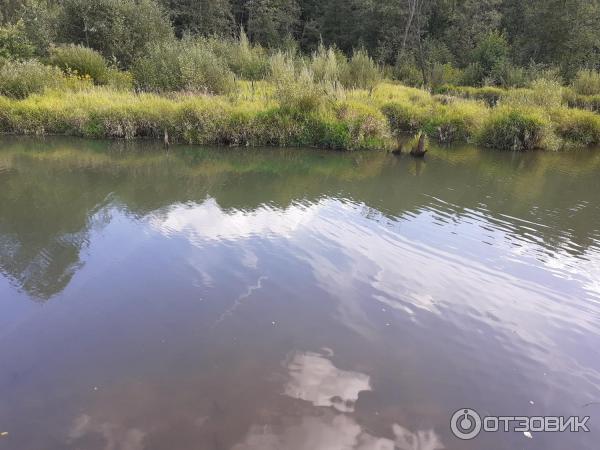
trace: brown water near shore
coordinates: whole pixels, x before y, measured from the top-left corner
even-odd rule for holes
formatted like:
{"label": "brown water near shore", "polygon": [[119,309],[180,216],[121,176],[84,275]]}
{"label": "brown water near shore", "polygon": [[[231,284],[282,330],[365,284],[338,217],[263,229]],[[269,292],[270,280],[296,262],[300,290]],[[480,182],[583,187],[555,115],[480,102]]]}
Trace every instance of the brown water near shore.
{"label": "brown water near shore", "polygon": [[[132,144],[55,138],[42,140],[4,137],[0,139],[0,433],[0,448],[13,450],[372,449],[432,450],[437,449],[597,449],[600,426],[600,151],[519,154],[486,151],[471,147],[435,148],[422,160],[377,153],[336,153],[306,149],[215,149],[176,147],[167,153],[147,141]],[[590,433],[488,433],[466,443],[450,433],[450,417],[458,408],[474,408],[482,415],[590,415]]]}

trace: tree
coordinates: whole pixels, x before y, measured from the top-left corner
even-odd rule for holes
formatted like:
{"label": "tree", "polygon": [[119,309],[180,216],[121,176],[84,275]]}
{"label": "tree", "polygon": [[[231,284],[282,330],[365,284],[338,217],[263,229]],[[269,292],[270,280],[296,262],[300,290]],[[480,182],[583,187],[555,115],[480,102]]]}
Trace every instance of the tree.
{"label": "tree", "polygon": [[253,41],[269,47],[277,47],[290,36],[296,36],[298,30],[300,10],[296,0],[251,0],[246,4],[247,16],[247,22],[246,29],[249,37]]}
{"label": "tree", "polygon": [[503,6],[504,18],[503,24],[517,60],[520,64],[527,64],[531,62],[560,65],[565,76],[570,79],[580,66],[600,67],[600,0],[530,0],[524,1],[506,0]]}
{"label": "tree", "polygon": [[20,21],[14,24],[10,24],[0,27],[0,58],[15,59],[27,58],[33,56],[35,49],[28,39],[23,21]]}
{"label": "tree", "polygon": [[490,31],[500,30],[502,15],[500,8],[502,0],[461,0],[452,3],[451,7],[448,11],[448,24],[443,37],[444,41],[453,54],[457,62],[462,65],[466,65],[469,61],[469,56],[478,43],[484,39]]}
{"label": "tree", "polygon": [[32,43],[38,56],[46,56],[49,48],[53,42],[56,42],[58,25],[58,18],[60,11],[60,6],[54,0],[25,0],[19,12],[20,19],[23,23],[28,40]]}
{"label": "tree", "polygon": [[99,51],[108,59],[114,60],[124,67],[129,67],[138,54],[143,52],[147,45],[167,38],[172,35],[172,29],[165,13],[155,0],[63,0],[63,5],[59,17],[59,40],[66,43],[80,44]]}
{"label": "tree", "polygon": [[231,5],[229,0],[161,0],[164,6],[168,12],[175,32],[178,37],[182,37],[184,34],[188,33],[206,36],[213,35],[218,35],[222,36],[232,34],[234,27],[234,22]]}
{"label": "tree", "polygon": [[4,24],[13,22],[17,17],[18,10],[20,9],[22,2],[19,0],[0,0],[0,24]]}

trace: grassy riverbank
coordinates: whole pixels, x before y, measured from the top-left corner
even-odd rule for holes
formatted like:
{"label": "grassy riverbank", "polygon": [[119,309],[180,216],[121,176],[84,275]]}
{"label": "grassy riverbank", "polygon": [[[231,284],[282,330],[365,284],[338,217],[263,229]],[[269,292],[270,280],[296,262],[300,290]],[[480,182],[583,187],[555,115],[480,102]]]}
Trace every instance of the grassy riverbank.
{"label": "grassy riverbank", "polygon": [[493,106],[484,100],[461,98],[457,95],[432,95],[426,91],[385,82],[379,84],[371,90],[351,89],[332,92],[320,91],[318,86],[294,84],[285,91],[274,82],[237,82],[234,91],[224,95],[208,95],[180,93],[165,95],[118,90],[108,87],[88,86],[73,90],[49,90],[20,100],[0,96],[0,132],[19,134],[57,134],[99,138],[163,138],[166,130],[172,142],[245,146],[311,146],[336,149],[391,149],[397,145],[396,136],[423,131],[440,143],[471,142],[490,148],[523,150],[595,145],[600,144],[600,115],[590,111],[570,108],[562,101],[562,94],[553,100],[546,89],[515,90],[505,98],[501,97]]}
{"label": "grassy riverbank", "polygon": [[[0,133],[73,135],[94,138],[148,138],[193,144],[237,146],[310,146],[335,149],[394,149],[417,134],[424,133],[439,143],[466,142],[497,149],[518,150],[575,148],[600,145],[600,76],[595,52],[583,52],[575,60],[556,50],[545,58],[524,57],[507,30],[493,26],[463,42],[440,31],[458,17],[440,4],[417,19],[408,11],[408,22],[394,20],[396,27],[381,28],[361,37],[355,33],[329,34],[310,20],[312,40],[295,28],[295,19],[278,29],[275,22],[296,9],[277,3],[267,7],[261,2],[245,2],[229,11],[230,1],[220,2],[214,9],[156,0],[71,0],[63,2],[25,2],[15,1],[8,17],[0,11]],[[372,15],[369,27],[402,8],[397,5],[385,12],[370,9],[381,2],[369,2],[364,14]],[[430,13],[435,10],[434,35],[422,40]],[[479,21],[470,16],[450,27],[454,32]],[[202,20],[191,27],[189,12],[195,11]],[[223,6],[216,22],[204,21]],[[589,45],[587,39],[576,45],[569,41],[569,49]],[[237,14],[234,28],[224,25]]]}

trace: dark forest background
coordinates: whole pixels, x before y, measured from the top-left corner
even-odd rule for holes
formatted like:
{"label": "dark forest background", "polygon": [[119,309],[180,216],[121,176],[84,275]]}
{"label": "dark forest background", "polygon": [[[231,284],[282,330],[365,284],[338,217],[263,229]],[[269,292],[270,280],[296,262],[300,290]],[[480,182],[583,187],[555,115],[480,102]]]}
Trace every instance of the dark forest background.
{"label": "dark forest background", "polygon": [[251,42],[261,46],[310,53],[321,43],[336,47],[349,56],[355,49],[363,48],[382,66],[392,67],[397,78],[417,81],[425,68],[437,64],[449,71],[458,70],[465,84],[519,84],[506,82],[524,75],[523,71],[555,69],[568,82],[581,68],[600,69],[600,0],[0,0],[0,20],[4,27],[0,34],[0,46],[8,25],[18,24],[39,53],[44,54],[51,43],[75,43],[96,49],[123,69],[127,67],[149,42],[162,39],[171,34],[180,38],[187,35],[202,36],[237,37],[243,27]]}

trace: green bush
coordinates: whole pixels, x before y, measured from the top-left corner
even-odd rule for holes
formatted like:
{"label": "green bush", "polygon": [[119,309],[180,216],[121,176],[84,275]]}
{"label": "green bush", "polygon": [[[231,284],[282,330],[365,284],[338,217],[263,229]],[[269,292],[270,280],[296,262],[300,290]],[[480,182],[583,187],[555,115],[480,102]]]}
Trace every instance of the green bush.
{"label": "green bush", "polygon": [[48,60],[50,64],[57,66],[67,73],[73,73],[82,76],[90,76],[97,84],[104,84],[107,78],[108,66],[106,61],[100,53],[92,49],[79,45],[70,44],[51,47]]}
{"label": "green bush", "polygon": [[182,41],[170,40],[151,46],[144,55],[135,62],[132,70],[136,84],[143,90],[159,92],[170,91],[186,90],[218,94],[228,93],[234,90],[235,82],[233,74],[227,67],[225,62],[212,52],[206,41],[194,41],[189,38]]}
{"label": "green bush", "polygon": [[573,88],[577,94],[582,95],[600,95],[600,72],[595,71],[591,70],[582,70],[577,73],[577,75],[573,83]]}
{"label": "green bush", "polygon": [[378,109],[360,102],[350,101],[344,101],[336,105],[335,109],[337,121],[342,124],[347,132],[350,144],[347,142],[345,145],[352,149],[384,148],[390,133],[388,124],[385,115]]}
{"label": "green bush", "polygon": [[144,54],[146,46],[154,44],[173,36],[170,22],[165,12],[156,0],[78,0],[62,0],[57,20],[58,42],[80,43],[98,51],[107,58],[115,59],[121,67],[128,68],[137,57]]}
{"label": "green bush", "polygon": [[181,73],[181,69],[179,59],[181,51],[180,44],[176,41],[171,40],[153,44],[149,46],[144,54],[133,63],[132,72],[136,85],[143,90],[159,92],[180,90],[184,87]]}
{"label": "green bush", "polygon": [[8,97],[20,99],[25,98],[31,94],[43,92],[47,88],[58,88],[65,85],[65,78],[61,70],[52,66],[46,66],[35,60],[26,60],[24,61],[9,61],[2,65],[0,69],[0,95],[4,95]]}
{"label": "green bush", "polygon": [[382,80],[382,75],[380,70],[366,51],[361,49],[354,52],[353,56],[348,62],[341,76],[341,80],[344,86],[349,88],[368,89],[372,89]]}
{"label": "green bush", "polygon": [[313,53],[311,58],[310,67],[314,74],[315,80],[320,83],[331,84],[336,84],[340,82],[340,78],[347,70],[348,60],[341,52],[337,51],[333,48],[326,48],[321,42],[317,50],[317,51]]}
{"label": "green bush", "polygon": [[23,21],[20,21],[15,24],[9,24],[0,27],[0,58],[13,59],[19,59],[28,58],[34,55],[35,49],[28,39]]}
{"label": "green bush", "polygon": [[435,92],[442,86],[450,84],[453,85],[458,84],[462,78],[462,71],[454,67],[449,63],[444,64],[434,63],[431,68],[430,79],[430,86],[433,92]]}
{"label": "green bush", "polygon": [[270,64],[271,80],[275,86],[275,97],[283,110],[303,115],[317,110],[322,104],[326,93],[315,82],[313,73],[306,67],[297,68],[293,56],[279,51],[272,56]]}
{"label": "green bush", "polygon": [[506,91],[500,88],[489,86],[479,88],[473,87],[447,85],[441,86],[434,91],[437,94],[443,94],[467,99],[480,100],[485,102],[489,106],[493,107],[497,105],[500,100],[506,93]]}
{"label": "green bush", "polygon": [[564,108],[553,113],[553,119],[555,123],[556,133],[568,142],[585,145],[596,145],[600,144],[600,115],[587,111],[576,110]]}
{"label": "green bush", "polygon": [[578,108],[595,112],[600,114],[600,94],[594,95],[580,95],[576,93],[573,89],[565,88],[563,91],[563,98],[565,103],[571,108]]}
{"label": "green bush", "polygon": [[426,109],[415,105],[396,102],[391,102],[384,104],[381,108],[381,110],[388,120],[392,132],[397,135],[408,132],[415,132],[423,128],[429,116],[429,111]]}
{"label": "green bush", "polygon": [[393,78],[399,81],[408,86],[421,86],[423,83],[423,77],[421,72],[417,66],[413,58],[404,58],[406,59],[397,58],[396,62],[393,69]]}
{"label": "green bush", "polygon": [[504,35],[496,31],[491,31],[478,43],[472,54],[472,62],[480,66],[484,78],[492,75],[494,68],[507,62],[510,49],[509,45]]}
{"label": "green bush", "polygon": [[266,78],[269,72],[269,57],[264,48],[259,45],[254,45],[250,43],[244,30],[241,28],[239,40],[209,39],[208,44],[214,53],[227,63],[229,69],[239,77],[243,79],[256,81]]}
{"label": "green bush", "polygon": [[184,42],[183,47],[178,59],[182,79],[181,79],[184,90],[208,93],[221,94],[232,92],[235,86],[234,74],[229,70],[224,61],[217,56],[206,46],[200,43],[194,44]]}
{"label": "green bush", "polygon": [[112,68],[108,68],[102,80],[101,79],[101,84],[108,86],[117,90],[129,90],[133,89],[134,85],[133,77],[131,73],[127,71],[122,71],[118,69]]}
{"label": "green bush", "polygon": [[489,110],[479,103],[468,101],[460,100],[446,105],[435,105],[432,112],[424,123],[422,128],[427,134],[442,143],[450,143],[458,141],[470,141],[477,133]]}
{"label": "green bush", "polygon": [[481,86],[486,75],[484,70],[480,63],[474,62],[476,63],[471,63],[463,70],[462,74],[462,78],[460,84],[463,86]]}
{"label": "green bush", "polygon": [[480,132],[478,133],[477,140],[479,144],[487,147],[505,150],[512,150],[523,151],[546,147],[551,132],[548,120],[535,111],[525,109],[503,108],[496,108],[484,122]]}
{"label": "green bush", "polygon": [[527,85],[529,79],[526,70],[523,68],[515,66],[507,61],[501,61],[492,68],[489,79],[496,85],[507,88],[523,87]]}
{"label": "green bush", "polygon": [[529,88],[525,89],[519,89],[507,90],[503,96],[503,102],[514,106],[531,107],[540,107],[548,110],[561,107],[563,103],[563,86],[557,82],[543,79],[532,81]]}

